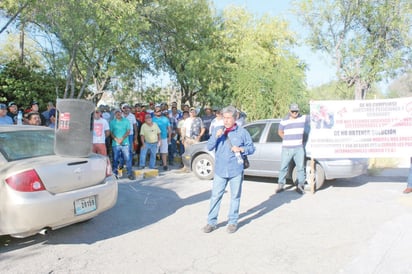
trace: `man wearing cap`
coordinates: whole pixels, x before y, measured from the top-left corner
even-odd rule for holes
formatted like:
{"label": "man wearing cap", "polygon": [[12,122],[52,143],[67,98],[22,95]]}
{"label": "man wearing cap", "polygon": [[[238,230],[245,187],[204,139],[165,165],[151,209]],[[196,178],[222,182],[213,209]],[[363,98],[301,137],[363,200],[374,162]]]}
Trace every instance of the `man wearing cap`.
{"label": "man wearing cap", "polygon": [[297,171],[297,182],[296,191],[301,194],[304,194],[305,172],[304,162],[305,156],[305,152],[303,143],[304,139],[305,130],[309,124],[309,115],[299,115],[299,107],[296,103],[292,103],[289,108],[289,114],[279,123],[278,133],[282,140],[281,164],[279,172],[277,193],[283,192],[286,181],[286,177],[291,159],[293,159],[295,163]]}
{"label": "man wearing cap", "polygon": [[6,104],[2,103],[0,103],[0,125],[12,125],[14,124],[12,118],[7,115],[7,108]]}
{"label": "man wearing cap", "polygon": [[200,142],[201,139],[205,132],[205,128],[202,119],[200,119],[197,115],[197,110],[193,107],[191,107],[189,112],[190,116],[190,117],[186,119],[181,130],[183,143],[186,151],[190,145],[191,146],[192,144]]}
{"label": "man wearing cap", "polygon": [[209,130],[212,121],[215,117],[215,116],[211,108],[212,107],[206,106],[204,109],[205,113],[204,114],[201,118],[203,122],[205,129],[205,131],[201,140],[204,141],[208,140],[210,135]]}
{"label": "man wearing cap", "polygon": [[150,114],[146,114],[145,119],[145,123],[141,127],[140,137],[141,139],[141,151],[140,155],[139,168],[142,169],[145,167],[146,162],[147,152],[150,152],[149,169],[155,169],[157,150],[161,143],[160,135],[161,131],[157,124],[152,122],[152,118]]}
{"label": "man wearing cap", "polygon": [[156,106],[154,112],[153,122],[157,124],[160,129],[160,135],[161,141],[159,149],[159,151],[161,158],[164,172],[168,170],[168,164],[167,160],[168,152],[168,145],[170,144],[171,140],[171,131],[170,122],[168,118],[166,116],[162,115],[162,111],[160,106]]}
{"label": "man wearing cap", "polygon": [[118,171],[119,165],[120,155],[122,155],[127,167],[128,178],[131,180],[135,179],[132,169],[131,161],[129,161],[129,157],[131,157],[129,150],[129,138],[128,138],[130,130],[130,124],[128,120],[122,116],[122,113],[120,109],[116,109],[114,112],[114,119],[110,123],[110,129],[112,141],[113,161],[113,172],[117,178],[118,176]]}
{"label": "man wearing cap", "polygon": [[125,103],[121,105],[121,108],[123,113],[123,117],[127,119],[130,123],[129,142],[129,149],[131,157],[129,159],[131,165],[133,165],[134,144],[137,144],[137,134],[134,134],[138,132],[137,129],[137,122],[135,116],[131,112],[131,108],[129,104]]}
{"label": "man wearing cap", "polygon": [[41,122],[40,113],[39,112],[35,112],[33,111],[34,112],[29,112],[27,115],[26,121],[27,125],[41,126]]}
{"label": "man wearing cap", "polygon": [[15,102],[12,101],[8,103],[8,111],[7,115],[13,120],[14,124],[17,124],[17,122],[18,108]]}
{"label": "man wearing cap", "polygon": [[[95,111],[94,115],[93,130],[93,141],[92,152],[103,155],[107,156],[106,142],[106,138],[111,135],[110,134],[110,128],[108,122],[103,118],[102,117],[100,108],[96,108]],[[50,110],[51,115],[53,110]]]}

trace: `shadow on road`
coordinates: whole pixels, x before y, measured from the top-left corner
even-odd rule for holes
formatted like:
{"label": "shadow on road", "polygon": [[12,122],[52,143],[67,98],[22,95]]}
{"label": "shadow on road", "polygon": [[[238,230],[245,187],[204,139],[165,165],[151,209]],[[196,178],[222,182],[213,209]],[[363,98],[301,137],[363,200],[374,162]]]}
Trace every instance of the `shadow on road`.
{"label": "shadow on road", "polygon": [[294,191],[295,187],[291,185],[288,185],[283,192],[269,196],[268,199],[256,206],[247,210],[239,215],[239,220],[238,227],[240,228],[243,226],[248,224],[254,220],[260,218],[266,214],[285,204],[289,203],[293,201],[302,197],[302,195]]}
{"label": "shadow on road", "polygon": [[210,191],[205,191],[183,199],[181,198],[173,191],[156,186],[144,185],[140,182],[120,183],[117,203],[113,208],[86,222],[76,224],[50,232],[47,236],[41,235],[37,235],[21,239],[4,236],[0,236],[0,254],[9,251],[41,243],[44,244],[90,244],[137,230],[157,222],[171,215],[181,208],[193,204],[210,199]]}
{"label": "shadow on road", "polygon": [[386,175],[385,174],[381,175],[363,175],[352,178],[342,179],[330,180],[326,181],[320,190],[316,190],[319,191],[326,190],[327,188],[332,187],[340,188],[349,187],[353,188],[355,187],[359,187],[365,184],[372,183],[406,183],[407,176],[399,175],[403,173],[398,171],[398,173]]}

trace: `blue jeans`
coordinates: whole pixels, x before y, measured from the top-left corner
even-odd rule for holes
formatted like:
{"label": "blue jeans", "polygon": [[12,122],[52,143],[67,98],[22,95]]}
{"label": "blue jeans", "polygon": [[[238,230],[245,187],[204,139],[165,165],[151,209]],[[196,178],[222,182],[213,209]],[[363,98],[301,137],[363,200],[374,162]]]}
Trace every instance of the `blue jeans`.
{"label": "blue jeans", "polygon": [[131,162],[129,159],[131,158],[129,149],[129,145],[119,145],[115,146],[112,146],[113,154],[113,172],[116,176],[118,175],[118,171],[117,169],[119,165],[119,161],[121,156],[126,163],[127,170],[127,174],[128,176],[132,175],[132,167]]}
{"label": "blue jeans", "polygon": [[217,220],[221,202],[226,187],[229,182],[231,198],[230,203],[230,207],[228,217],[228,224],[233,224],[237,225],[239,214],[240,201],[242,189],[243,177],[243,171],[240,175],[230,178],[223,178],[215,174],[214,173],[214,177],[212,189],[212,193],[210,203],[210,207],[207,223],[213,226],[217,225]]}
{"label": "blue jeans", "polygon": [[131,165],[133,165],[133,156],[134,152],[133,154],[134,148],[134,134],[128,136],[129,140],[129,151],[130,155],[129,160]]}
{"label": "blue jeans", "polygon": [[296,148],[282,148],[281,157],[281,166],[280,166],[278,182],[280,184],[285,184],[289,165],[292,159],[294,160],[296,166],[297,172],[297,176],[298,184],[302,186],[304,185],[306,179],[305,176],[305,171],[304,162],[305,152],[303,147],[298,147]]}
{"label": "blue jeans", "polygon": [[148,150],[150,153],[149,168],[154,169],[155,167],[156,161],[156,157],[158,146],[157,148],[157,143],[151,143],[145,142],[144,147],[141,147],[140,158],[139,165],[140,167],[144,167],[146,163],[146,158]]}
{"label": "blue jeans", "polygon": [[182,142],[182,139],[180,139],[179,144],[179,155],[182,156],[185,151],[184,146]]}
{"label": "blue jeans", "polygon": [[407,180],[407,186],[408,188],[412,188],[412,157],[411,160],[409,171],[409,174]]}
{"label": "blue jeans", "polygon": [[168,159],[170,163],[173,163],[175,154],[176,154],[177,148],[176,140],[173,137],[171,140],[171,144],[169,144],[168,151]]}

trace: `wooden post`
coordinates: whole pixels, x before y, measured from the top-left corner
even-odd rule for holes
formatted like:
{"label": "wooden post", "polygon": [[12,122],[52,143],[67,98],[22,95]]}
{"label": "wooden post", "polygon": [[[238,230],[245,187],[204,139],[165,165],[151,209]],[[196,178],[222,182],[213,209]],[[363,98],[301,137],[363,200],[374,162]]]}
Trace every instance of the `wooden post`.
{"label": "wooden post", "polygon": [[312,195],[313,194],[314,194],[316,190],[315,177],[315,162],[312,156],[310,162],[309,179],[309,183]]}

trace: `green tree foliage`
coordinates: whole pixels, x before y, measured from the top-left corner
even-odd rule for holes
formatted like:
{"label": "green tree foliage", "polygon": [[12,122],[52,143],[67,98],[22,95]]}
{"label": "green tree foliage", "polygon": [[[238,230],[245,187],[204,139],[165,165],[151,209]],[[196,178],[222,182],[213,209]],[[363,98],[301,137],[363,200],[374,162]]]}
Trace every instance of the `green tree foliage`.
{"label": "green tree foliage", "polygon": [[387,0],[365,1],[341,0],[303,0],[295,1],[298,15],[303,25],[308,27],[310,31],[308,42],[314,50],[320,50],[329,54],[335,62],[338,79],[349,87],[354,87],[354,99],[364,99],[373,84],[389,77],[393,77],[408,68],[411,64],[411,23],[412,5],[409,0]]}
{"label": "green tree foliage", "polygon": [[[41,71],[39,72],[34,68],[24,65],[17,61],[14,61],[0,67],[0,101],[5,103],[13,101],[20,107],[24,108],[29,107],[30,102],[33,100],[39,101],[40,107],[45,107],[46,103],[50,101],[54,102],[56,101],[55,88],[55,81],[54,77]],[[60,81],[60,86],[64,87],[64,82]]]}
{"label": "green tree foliage", "polygon": [[44,46],[41,51],[51,73],[60,84],[59,79],[66,79],[64,88],[56,84],[57,96],[61,98],[90,98],[109,89],[117,93],[116,100],[130,101],[134,98],[150,99],[159,99],[167,94],[159,91],[156,87],[144,91],[145,98],[141,97],[142,91],[137,88],[142,72],[167,71],[179,87],[183,103],[218,106],[233,104],[248,114],[250,120],[262,118],[283,116],[290,102],[304,103],[307,97],[304,82],[304,67],[290,51],[296,42],[285,21],[267,17],[256,19],[242,9],[234,9],[220,15],[214,14],[208,0],[160,0],[146,1],[100,0],[69,0],[65,1],[49,0],[26,1],[7,0],[0,6],[11,18],[15,17],[31,33],[44,35],[37,41]]}
{"label": "green tree foliage", "polygon": [[389,98],[410,97],[412,96],[412,72],[410,72],[403,75],[391,83],[388,88],[389,91],[388,96]]}
{"label": "green tree foliage", "polygon": [[207,0],[160,0],[156,8],[151,11],[147,18],[151,25],[150,30],[145,37],[145,48],[152,56],[156,66],[168,72],[177,82],[181,92],[181,102],[186,103],[193,104],[195,100],[202,102],[207,99],[206,94],[220,85],[218,70],[220,70],[219,57],[220,50],[218,48],[219,42],[216,38],[216,31],[214,21]]}
{"label": "green tree foliage", "polygon": [[[45,48],[51,69],[66,79],[66,85],[63,91],[59,95],[64,98],[80,98],[94,96],[101,94],[109,84],[112,76],[116,73],[120,74],[124,71],[126,62],[129,69],[134,69],[135,65],[140,63],[139,54],[136,50],[139,46],[139,30],[146,27],[137,12],[141,1],[103,0],[99,1],[87,0],[78,1],[74,0],[61,1],[51,0],[29,1],[25,9],[20,11],[19,20],[27,24],[32,23],[28,27],[34,28],[52,37],[49,41],[56,44],[52,44]],[[8,14],[14,14],[20,5],[18,1],[8,0]],[[56,52],[57,48],[60,52]]]}
{"label": "green tree foliage", "polygon": [[230,61],[228,70],[229,76],[228,90],[232,97],[232,103],[247,113],[250,120],[283,116],[287,111],[289,104],[293,102],[304,103],[306,98],[304,79],[304,68],[296,57],[291,54],[290,50],[295,43],[294,36],[288,29],[287,23],[275,18],[265,17],[258,19],[254,18],[242,8],[232,8],[225,11],[222,28],[226,52]]}

